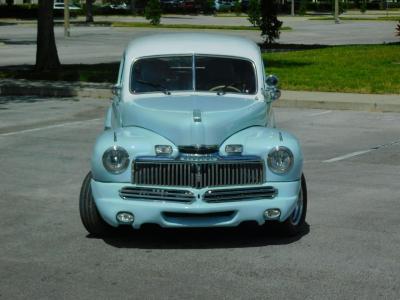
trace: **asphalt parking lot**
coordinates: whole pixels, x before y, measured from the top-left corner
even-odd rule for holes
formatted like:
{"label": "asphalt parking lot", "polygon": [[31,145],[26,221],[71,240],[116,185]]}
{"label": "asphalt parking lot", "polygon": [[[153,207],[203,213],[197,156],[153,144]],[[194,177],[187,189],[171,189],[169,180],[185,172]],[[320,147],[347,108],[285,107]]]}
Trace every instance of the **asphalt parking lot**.
{"label": "asphalt parking lot", "polygon": [[305,170],[309,191],[308,230],[294,239],[281,238],[275,234],[255,227],[232,229],[173,230],[151,229],[136,232],[126,231],[117,236],[103,239],[88,236],[80,221],[78,209],[78,198],[81,181],[89,169],[90,150],[96,136],[102,129],[102,119],[108,102],[95,99],[47,99],[2,97],[0,103],[0,299],[21,298],[44,299],[135,298],[146,299],[163,298],[230,299],[235,298],[338,299],[398,299],[400,292],[400,196],[399,192],[400,156],[400,114],[388,113],[292,109],[276,109],[276,115],[279,126],[297,135],[301,140],[305,157]]}
{"label": "asphalt parking lot", "polygon": [[[204,32],[243,36],[259,43],[263,41],[259,31],[237,30],[195,30],[148,28],[126,28],[95,26],[91,27],[83,26],[71,26],[71,37],[67,38],[63,37],[63,26],[55,26],[55,33],[57,48],[60,59],[63,64],[115,62],[119,61],[126,46],[133,39],[140,36],[159,33],[176,32]],[[335,24],[331,21],[313,21],[302,18],[283,17],[284,26],[289,26],[293,29],[289,31],[282,31],[279,42],[285,44],[311,44],[334,45],[357,44],[376,44],[397,42],[398,38],[395,35],[396,22],[358,21],[344,21],[340,24]],[[0,66],[31,64],[35,64],[37,28],[35,24],[23,24],[13,25],[1,24],[0,29]],[[173,23],[177,24],[182,23],[186,24],[249,25],[247,18],[218,18],[203,16],[186,16],[163,20],[164,24]],[[125,21],[137,20],[137,18],[125,20],[121,19]]]}

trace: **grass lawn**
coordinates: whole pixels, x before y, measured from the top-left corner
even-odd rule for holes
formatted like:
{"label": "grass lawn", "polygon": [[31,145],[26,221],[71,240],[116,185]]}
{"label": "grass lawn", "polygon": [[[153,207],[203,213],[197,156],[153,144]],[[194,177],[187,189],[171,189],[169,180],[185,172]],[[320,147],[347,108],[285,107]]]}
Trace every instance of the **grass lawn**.
{"label": "grass lawn", "polygon": [[[263,53],[267,74],[276,74],[280,79],[282,89],[297,90],[366,93],[391,93],[400,94],[400,43],[389,45],[337,46],[318,49],[285,52]],[[63,65],[61,70],[57,72],[38,73],[29,68],[22,69],[12,68],[0,68],[0,78],[14,78],[34,80],[61,80],[72,81],[105,82],[115,83],[117,77],[118,69],[118,63],[110,63],[106,64],[86,65]]]}
{"label": "grass lawn", "polygon": [[[114,22],[110,24],[113,27],[134,27],[157,28],[165,28],[188,29],[203,29],[226,30],[255,30],[259,31],[260,29],[257,27],[250,26],[232,25],[206,25],[184,24],[166,24],[152,25],[147,22]],[[287,27],[289,26],[285,26],[280,29],[283,31],[291,30],[293,28]]]}
{"label": "grass lawn", "polygon": [[376,45],[338,46],[312,50],[274,53],[267,53],[263,54],[264,61],[266,66],[266,72],[275,74],[281,79],[281,88],[291,90],[299,90],[341,92],[372,93],[391,93],[400,94],[400,44],[390,45]]}
{"label": "grass lawn", "polygon": [[[353,17],[339,16],[339,19],[342,20],[361,21],[400,21],[400,16],[387,16],[369,17],[361,17],[363,16],[357,17]],[[334,18],[332,17],[311,17],[313,18],[309,18],[309,20],[321,21],[328,20],[334,20]]]}

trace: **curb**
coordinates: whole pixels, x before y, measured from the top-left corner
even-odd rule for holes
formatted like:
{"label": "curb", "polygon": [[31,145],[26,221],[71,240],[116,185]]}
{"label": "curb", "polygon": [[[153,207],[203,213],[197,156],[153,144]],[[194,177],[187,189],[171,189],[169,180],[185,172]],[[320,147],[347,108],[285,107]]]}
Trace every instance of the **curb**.
{"label": "curb", "polygon": [[400,95],[392,94],[366,94],[344,93],[314,92],[294,91],[282,91],[282,97],[274,105],[275,107],[300,108],[343,110],[365,111],[378,112],[400,112]]}
{"label": "curb", "polygon": [[[274,107],[295,108],[323,109],[334,110],[349,110],[379,112],[393,112],[400,113],[400,95],[382,95],[343,93],[315,92],[293,91],[282,91],[282,97],[274,103]],[[111,90],[112,84],[92,83],[60,82],[16,80],[0,80],[0,96],[28,96],[51,97],[86,97],[104,99],[108,99],[112,98],[112,94]]]}
{"label": "curb", "polygon": [[320,101],[300,100],[286,99],[282,98],[275,103],[274,102],[274,107],[289,108],[304,108],[315,109],[338,110],[350,110],[359,111],[382,112],[400,112],[400,98],[399,100],[399,104],[382,104],[374,102],[375,103],[355,103],[335,101]]}

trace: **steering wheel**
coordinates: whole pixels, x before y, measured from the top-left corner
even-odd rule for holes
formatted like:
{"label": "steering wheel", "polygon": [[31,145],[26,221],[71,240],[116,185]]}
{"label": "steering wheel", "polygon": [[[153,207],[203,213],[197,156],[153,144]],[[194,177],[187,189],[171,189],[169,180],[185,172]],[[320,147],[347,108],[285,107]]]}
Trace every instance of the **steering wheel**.
{"label": "steering wheel", "polygon": [[233,86],[229,85],[219,85],[214,87],[208,90],[211,91],[217,91],[221,89],[226,89],[240,93],[242,92],[237,88]]}

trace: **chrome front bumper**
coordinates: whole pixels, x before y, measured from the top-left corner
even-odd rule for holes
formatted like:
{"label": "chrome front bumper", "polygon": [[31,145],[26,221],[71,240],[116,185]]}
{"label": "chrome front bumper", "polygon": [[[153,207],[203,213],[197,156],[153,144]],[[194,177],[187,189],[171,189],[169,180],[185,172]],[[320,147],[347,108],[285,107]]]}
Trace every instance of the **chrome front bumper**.
{"label": "chrome front bumper", "polygon": [[119,225],[116,216],[118,212],[129,212],[133,214],[135,219],[132,226],[138,229],[142,224],[151,223],[157,224],[163,227],[207,227],[236,226],[245,221],[255,221],[260,225],[265,222],[264,212],[268,209],[275,208],[281,211],[279,221],[285,221],[293,210],[297,200],[300,188],[300,181],[267,183],[257,186],[235,186],[229,187],[196,189],[192,188],[174,188],[154,186],[150,187],[140,186],[124,183],[105,183],[92,180],[91,184],[93,196],[100,214],[106,222],[115,227]]}

